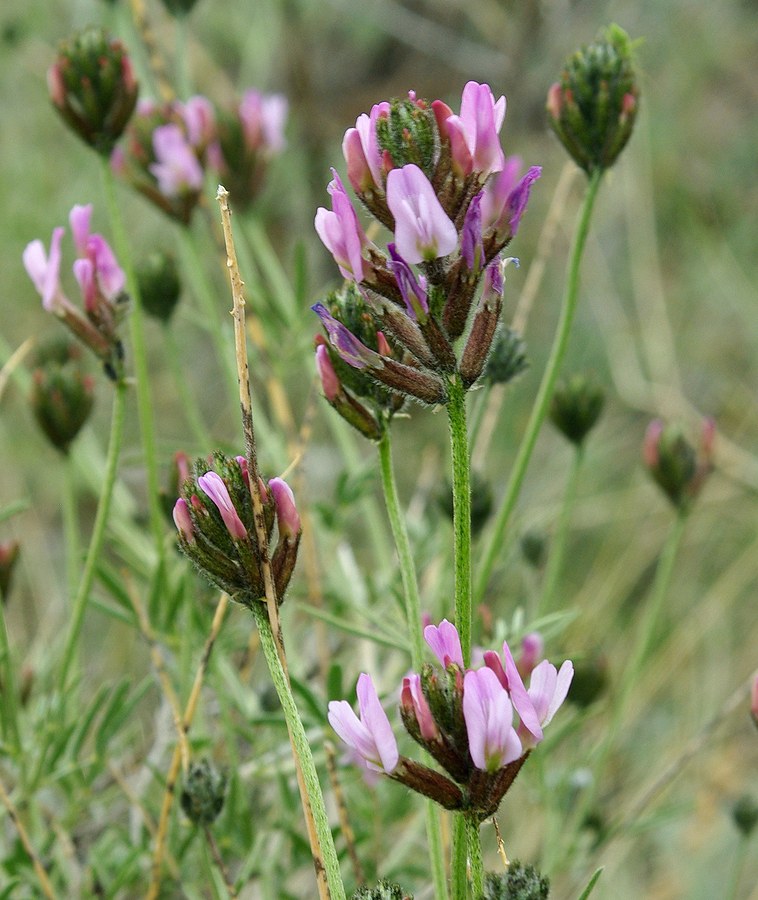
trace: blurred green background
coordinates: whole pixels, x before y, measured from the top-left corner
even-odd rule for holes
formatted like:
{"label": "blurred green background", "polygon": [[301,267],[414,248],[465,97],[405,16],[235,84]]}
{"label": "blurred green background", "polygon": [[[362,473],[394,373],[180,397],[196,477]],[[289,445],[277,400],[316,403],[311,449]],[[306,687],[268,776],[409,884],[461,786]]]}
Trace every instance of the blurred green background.
{"label": "blurred green background", "polygon": [[[550,657],[603,658],[611,674],[611,689],[561,745],[554,792],[565,810],[588,750],[603,732],[633,625],[673,512],[643,473],[638,453],[647,420],[656,415],[679,420],[694,440],[703,414],[717,421],[716,467],[689,524],[653,660],[639,688],[601,815],[625,809],[686,749],[758,663],[758,540],[756,494],[758,487],[758,257],[756,243],[758,115],[757,4],[752,0],[609,2],[408,1],[200,0],[188,21],[185,48],[192,89],[221,102],[250,86],[289,97],[288,150],[274,162],[256,214],[303,306],[297,326],[271,331],[269,356],[252,365],[260,397],[271,366],[287,390],[297,428],[307,417],[313,429],[300,464],[307,502],[334,509],[343,534],[318,521],[326,591],[343,611],[350,600],[345,540],[358,568],[375,566],[375,550],[358,509],[339,493],[344,468],[324,420],[332,414],[301,373],[317,325],[307,307],[336,283],[336,270],[312,230],[315,207],[326,204],[330,165],[345,173],[339,145],[345,129],[375,102],[413,90],[456,106],[466,80],[486,81],[509,99],[502,139],[506,152],[544,167],[512,252],[523,265],[508,275],[506,319],[512,316],[567,162],[544,121],[544,97],[567,55],[612,20],[639,41],[642,109],[630,145],[603,186],[582,271],[582,298],[565,371],[590,371],[607,389],[606,411],[589,444],[572,521],[568,564],[558,593],[573,616],[548,647]],[[73,203],[94,202],[96,229],[108,235],[101,183],[93,155],[65,130],[47,102],[45,75],[58,41],[87,23],[105,24],[133,50],[145,97],[152,95],[146,63],[125,3],[4,1],[0,10],[0,160],[1,362],[30,336],[54,331],[20,263],[25,244],[64,222]],[[744,791],[758,795],[758,735],[749,720],[746,701],[711,733],[668,791],[593,860],[607,866],[596,897],[725,898],[739,847],[729,808]],[[23,552],[7,616],[19,664],[39,671],[66,614],[60,523],[61,462],[36,430],[18,377],[0,398],[0,506],[24,500],[25,510],[0,524],[0,538],[19,538]],[[445,423],[440,415],[416,408],[394,427],[398,476],[422,570],[422,597],[434,618],[448,614],[446,570],[437,572],[450,533],[435,504],[434,491],[447,472]],[[575,172],[525,330],[532,368],[509,391],[481,469],[499,497],[537,386],[557,317],[569,240],[583,177]],[[527,607],[539,576],[519,558],[518,539],[523,532],[551,533],[571,460],[566,443],[546,425],[487,604],[490,615],[510,621],[516,607]],[[220,369],[189,299],[170,326],[186,368],[186,384],[215,440],[231,449],[239,441],[235,398],[225,396]],[[160,326],[147,322],[159,447],[166,470],[175,449],[199,453],[178,407]],[[96,680],[148,667],[144,650],[129,631],[107,619],[92,620],[83,653]],[[499,817],[510,853],[528,858],[539,853],[541,821],[532,781],[509,794]],[[175,227],[124,186],[119,193],[137,256],[157,245],[173,246]],[[131,409],[121,478],[138,499],[120,511],[132,524],[145,514],[135,412]],[[95,418],[83,440],[78,480],[87,485],[89,452],[107,433],[109,385],[99,380]],[[151,26],[171,72],[178,31],[159,3],[146,5]],[[591,840],[586,834],[575,862],[563,860],[556,896],[590,874]],[[213,247],[207,244],[206,272],[218,289],[220,309],[229,307],[224,275]],[[749,858],[735,897],[757,896],[758,864]],[[354,678],[364,665],[344,639],[338,646],[347,678]],[[358,444],[367,474],[359,489],[374,492],[369,444]],[[311,619],[291,611],[293,634],[311,635]],[[264,468],[278,474],[290,463],[264,451]],[[317,650],[306,646],[298,669],[306,674]],[[551,784],[549,749],[541,763],[543,783]],[[379,834],[372,849],[377,855],[393,841]],[[392,786],[382,785],[380,803],[393,804]],[[381,574],[363,575],[380,594]],[[151,746],[149,722],[141,739],[145,754]],[[94,506],[84,491],[83,522]],[[217,214],[209,185],[207,211]]]}

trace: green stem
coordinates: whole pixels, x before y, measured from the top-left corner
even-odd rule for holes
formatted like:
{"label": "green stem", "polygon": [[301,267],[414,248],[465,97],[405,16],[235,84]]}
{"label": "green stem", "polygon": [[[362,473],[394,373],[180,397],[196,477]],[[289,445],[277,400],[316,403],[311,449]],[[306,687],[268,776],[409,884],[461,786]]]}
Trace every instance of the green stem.
{"label": "green stem", "polygon": [[468,665],[470,661],[472,625],[471,562],[471,512],[470,461],[466,420],[466,392],[460,377],[456,375],[451,382],[448,406],[452,459],[455,589],[455,624],[460,636],[464,664]]}
{"label": "green stem", "polygon": [[[398,555],[405,598],[407,626],[410,637],[412,668],[419,672],[423,663],[423,645],[421,623],[421,611],[418,585],[411,547],[404,518],[401,512],[392,463],[390,428],[386,426],[379,443],[380,463],[385,502]],[[439,900],[447,897],[446,877],[442,848],[442,839],[439,812],[433,801],[426,799],[426,828],[435,896]]]}
{"label": "green stem", "polygon": [[165,526],[161,505],[153,415],[149,380],[150,376],[144,334],[144,317],[140,292],[136,278],[130,247],[121,211],[116,197],[114,177],[107,159],[101,158],[101,170],[116,254],[126,276],[126,288],[131,300],[131,308],[129,317],[131,344],[134,361],[138,415],[146,472],[150,523],[154,538],[159,561],[163,559]]}
{"label": "green stem", "polygon": [[488,545],[477,568],[477,578],[474,595],[478,603],[483,599],[494,566],[501,553],[504,534],[516,503],[541,426],[547,414],[556,381],[565,354],[578,300],[579,271],[595,201],[604,171],[598,169],[590,178],[580,212],[571,253],[560,317],[553,343],[528,423],[515,460],[502,504],[494,524]]}
{"label": "green stem", "polygon": [[64,483],[62,493],[62,513],[64,537],[64,543],[66,550],[66,556],[68,599],[71,600],[74,596],[77,585],[81,551],[80,539],[77,512],[77,491],[76,470],[72,459],[67,455],[65,462]]}
{"label": "green stem", "polygon": [[288,679],[280,662],[265,603],[254,603],[253,610],[263,651],[285,718],[296,763],[300,768],[311,809],[321,852],[321,860],[316,862],[323,864],[332,900],[345,900],[345,893],[336,852],[329,825],[320,784],[307,736],[298,712]]}
{"label": "green stem", "polygon": [[189,46],[189,31],[188,24],[189,14],[175,16],[175,63],[177,90],[181,100],[186,101],[191,96],[191,83],[188,52]]}
{"label": "green stem", "polygon": [[12,756],[16,757],[23,769],[24,758],[18,722],[17,689],[5,616],[6,608],[5,604],[0,604],[0,653],[2,657],[1,665],[3,690],[0,697],[2,713],[2,728],[4,741],[12,746]]}
{"label": "green stem", "polygon": [[455,813],[453,819],[451,874],[452,900],[468,900],[468,828],[464,813]]}
{"label": "green stem", "polygon": [[570,521],[570,515],[575,500],[579,473],[581,469],[584,456],[584,450],[583,445],[574,446],[572,462],[566,484],[563,501],[549,555],[542,589],[535,612],[535,619],[551,611],[556,589],[563,566]]}
{"label": "green stem", "polygon": [[471,872],[471,883],[474,900],[480,900],[483,894],[484,886],[484,875],[480,831],[479,822],[473,817],[466,817],[466,824]]}
{"label": "green stem", "polygon": [[89,596],[105,535],[106,527],[117,471],[122,440],[125,411],[127,386],[122,380],[115,384],[110,436],[106,462],[106,467],[88,551],[77,592],[73,602],[68,633],[66,639],[58,682],[61,693],[66,690],[69,673],[76,651]]}

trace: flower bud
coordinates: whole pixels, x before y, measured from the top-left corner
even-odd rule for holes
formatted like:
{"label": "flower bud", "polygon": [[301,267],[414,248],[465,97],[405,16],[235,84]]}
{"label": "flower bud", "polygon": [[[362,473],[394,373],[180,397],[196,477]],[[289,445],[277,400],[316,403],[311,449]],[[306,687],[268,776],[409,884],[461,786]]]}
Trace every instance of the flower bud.
{"label": "flower bud", "polygon": [[180,799],[183,810],[194,825],[207,826],[213,823],[223,809],[227,783],[226,775],[217,770],[209,760],[203,758],[198,762],[191,765],[182,789]]}
{"label": "flower bud", "polygon": [[91,375],[86,374],[82,366],[80,347],[65,340],[51,341],[38,352],[37,365],[32,374],[33,385],[30,402],[36,421],[52,445],[63,454],[67,454],[71,444],[89,417],[94,403],[94,383]]}
{"label": "flower bud", "polygon": [[399,884],[382,879],[372,888],[365,886],[360,887],[351,895],[351,900],[413,900],[413,895],[405,891]]}
{"label": "flower bud", "polygon": [[136,276],[143,307],[146,313],[164,323],[170,321],[181,294],[181,283],[175,257],[171,254],[160,250],[155,250],[139,263],[136,269]]}
{"label": "flower bud", "polygon": [[12,540],[13,541],[0,542],[0,602],[7,603],[11,587],[13,572],[19,555],[20,545],[18,541]]}
{"label": "flower bud", "polygon": [[631,136],[637,110],[639,93],[629,37],[618,25],[612,25],[600,33],[596,41],[573,54],[567,61],[560,80],[550,88],[547,101],[548,121],[572,158],[588,174],[611,167]]}
{"label": "flower bud", "polygon": [[732,818],[735,825],[740,832],[745,838],[749,837],[752,832],[758,824],[758,800],[753,796],[748,794],[744,794],[735,802],[732,808]]}
{"label": "flower bud", "polygon": [[507,327],[503,327],[500,331],[495,334],[491,350],[484,369],[483,379],[491,384],[505,384],[513,380],[527,370],[529,364],[526,354],[526,344],[518,333]]}
{"label": "flower bud", "polygon": [[702,426],[700,447],[697,451],[686,439],[678,425],[665,425],[659,420],[652,421],[646,432],[643,447],[643,459],[652,477],[674,506],[683,511],[688,508],[701,489],[705,479],[712,470],[712,461],[715,426],[712,419],[705,419]]}
{"label": "flower bud", "polygon": [[434,113],[423,101],[408,97],[408,99],[395,99],[391,101],[388,115],[376,118],[376,133],[379,146],[389,157],[393,168],[401,168],[406,165],[411,164],[418,166],[427,177],[431,179],[439,154],[439,135]]}
{"label": "flower bud", "polygon": [[520,547],[523,557],[530,566],[535,569],[539,569],[544,565],[548,547],[548,541],[546,535],[542,532],[535,530],[530,530],[523,533],[520,540]]}
{"label": "flower bud", "polygon": [[110,39],[102,29],[89,28],[61,43],[56,60],[48,72],[48,87],[53,105],[70,128],[99,153],[108,156],[127,125],[137,102],[138,88],[128,55],[120,41]]}
{"label": "flower bud", "polygon": [[482,900],[546,900],[549,896],[549,879],[541,874],[534,866],[522,864],[519,860],[513,860],[505,873],[486,872]]}
{"label": "flower bud", "polygon": [[560,383],[556,388],[551,402],[550,417],[553,424],[563,435],[566,439],[578,447],[582,445],[586,437],[598,420],[603,408],[605,398],[603,390],[584,375],[575,375]]}

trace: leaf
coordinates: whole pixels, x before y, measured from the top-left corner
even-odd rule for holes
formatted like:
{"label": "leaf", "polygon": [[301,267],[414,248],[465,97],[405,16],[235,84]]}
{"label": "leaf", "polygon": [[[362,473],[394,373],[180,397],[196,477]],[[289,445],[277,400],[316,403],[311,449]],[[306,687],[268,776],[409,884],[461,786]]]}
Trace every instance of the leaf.
{"label": "leaf", "polygon": [[605,867],[600,867],[594,873],[586,887],[577,900],[587,900],[592,892],[598,881]]}

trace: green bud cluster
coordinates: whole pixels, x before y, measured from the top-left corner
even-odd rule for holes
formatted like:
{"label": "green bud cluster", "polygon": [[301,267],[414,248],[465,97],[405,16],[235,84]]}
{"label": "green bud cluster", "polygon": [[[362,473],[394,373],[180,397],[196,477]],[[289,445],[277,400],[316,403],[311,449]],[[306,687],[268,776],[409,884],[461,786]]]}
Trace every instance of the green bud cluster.
{"label": "green bud cluster", "polygon": [[410,99],[392,99],[388,116],[379,118],[377,125],[377,139],[380,147],[389,154],[395,167],[399,168],[408,164],[416,164],[429,179],[433,177],[440,153],[440,139],[434,113],[423,101],[417,102]]}
{"label": "green bud cluster", "polygon": [[85,142],[103,156],[109,156],[131,117],[137,101],[138,87],[126,50],[120,41],[111,39],[102,29],[89,28],[61,43],[57,58],[48,73],[48,87],[53,104],[67,125]]}
{"label": "green bud cluster", "polygon": [[175,257],[171,254],[160,250],[154,250],[137,267],[136,275],[143,307],[149,315],[165,323],[170,320],[181,295],[181,283]]}
{"label": "green bud cluster", "polygon": [[351,895],[351,900],[413,900],[413,895],[403,890],[398,884],[382,878],[373,889],[365,885],[359,888]]}
{"label": "green bud cluster", "polygon": [[598,421],[604,405],[605,397],[603,389],[591,381],[586,375],[574,375],[559,384],[555,389],[550,408],[550,420],[566,439],[577,446],[581,446],[588,434]]}
{"label": "green bud cluster", "polygon": [[223,809],[227,782],[226,776],[215,768],[209,760],[204,758],[198,762],[191,765],[181,793],[180,800],[183,811],[195,825],[207,826],[213,823]]}
{"label": "green bud cluster", "polygon": [[548,94],[547,107],[549,123],[568,152],[579,166],[588,174],[611,167],[631,136],[638,108],[639,93],[629,37],[618,25],[612,25],[600,32],[596,41],[576,52],[567,59],[560,80],[551,87]]}
{"label": "green bud cluster", "polygon": [[516,331],[504,326],[496,335],[484,371],[484,380],[491,384],[506,384],[513,380],[528,369],[529,363],[526,354],[526,344],[520,335]]}
{"label": "green bud cluster", "polygon": [[30,402],[36,421],[52,445],[63,454],[68,454],[72,442],[88,419],[94,405],[94,379],[83,369],[81,348],[62,338],[48,342],[38,351],[36,365],[32,375],[32,389]]}
{"label": "green bud cluster", "polygon": [[549,881],[546,877],[541,875],[535,867],[523,864],[518,860],[511,862],[506,873],[485,873],[484,891],[480,900],[546,900],[549,896]]}

